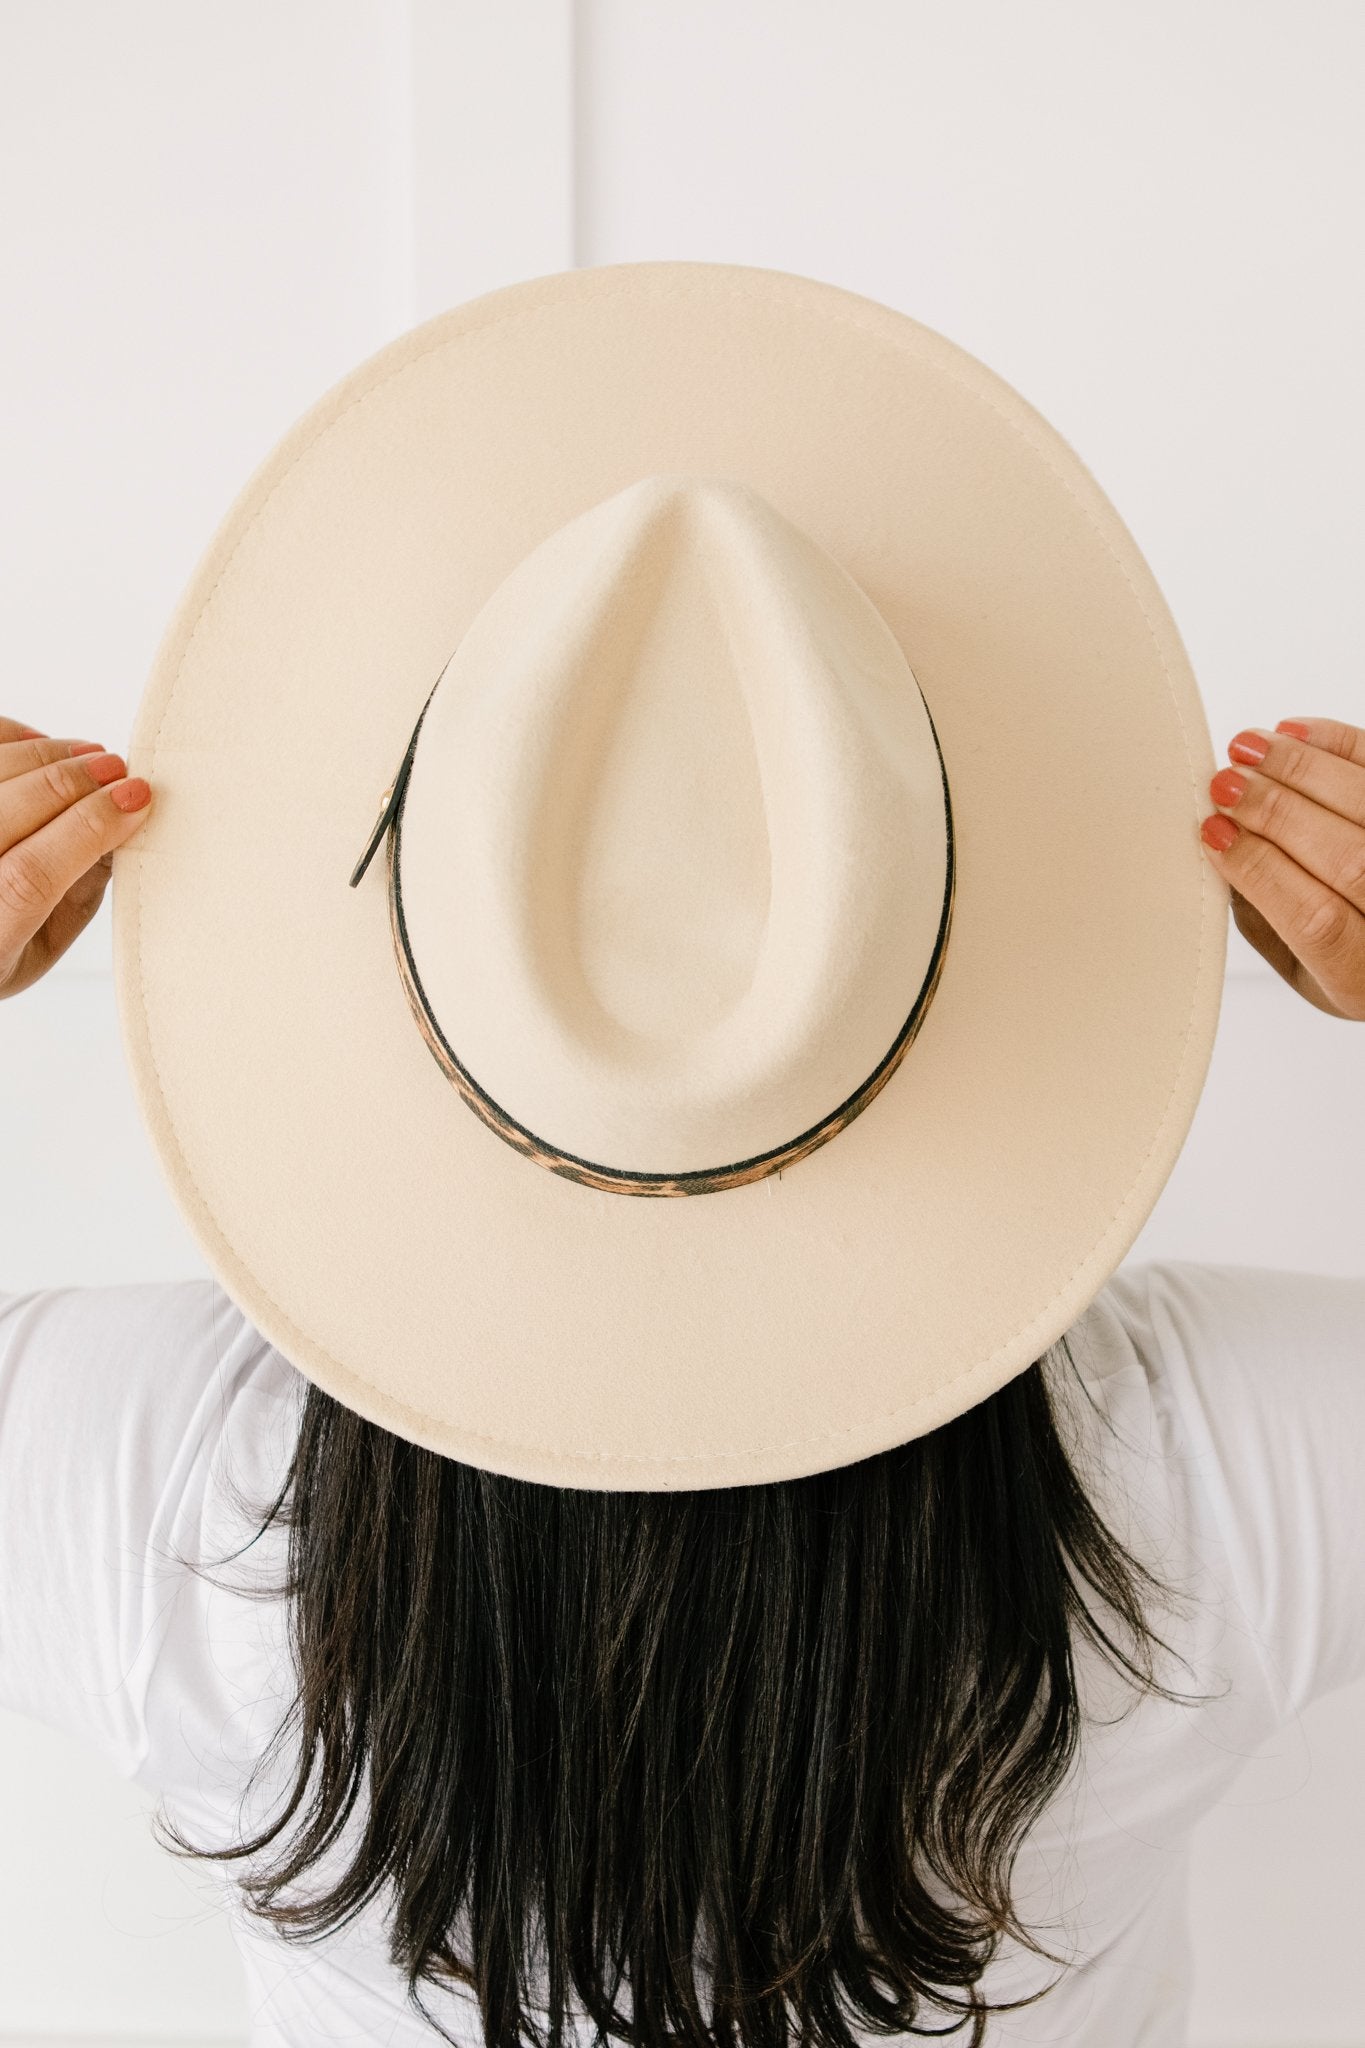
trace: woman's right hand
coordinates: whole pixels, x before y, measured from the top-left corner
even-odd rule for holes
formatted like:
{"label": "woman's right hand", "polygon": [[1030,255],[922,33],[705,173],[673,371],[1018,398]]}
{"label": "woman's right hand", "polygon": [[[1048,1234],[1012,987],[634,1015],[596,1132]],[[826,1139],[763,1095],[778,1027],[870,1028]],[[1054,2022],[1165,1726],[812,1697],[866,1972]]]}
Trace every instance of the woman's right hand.
{"label": "woman's right hand", "polygon": [[1365,730],[1326,717],[1282,721],[1275,731],[1244,729],[1227,745],[1232,767],[1222,769],[1210,780],[1210,796],[1219,809],[1200,827],[1204,850],[1231,888],[1234,920],[1245,938],[1303,998],[1333,1016],[1365,1021]]}
{"label": "woman's right hand", "polygon": [[150,787],[143,778],[128,778],[123,760],[90,743],[53,739],[0,714],[0,998],[11,996],[32,984],[64,953],[98,909],[112,868],[113,850],[133,836],[147,814]]}

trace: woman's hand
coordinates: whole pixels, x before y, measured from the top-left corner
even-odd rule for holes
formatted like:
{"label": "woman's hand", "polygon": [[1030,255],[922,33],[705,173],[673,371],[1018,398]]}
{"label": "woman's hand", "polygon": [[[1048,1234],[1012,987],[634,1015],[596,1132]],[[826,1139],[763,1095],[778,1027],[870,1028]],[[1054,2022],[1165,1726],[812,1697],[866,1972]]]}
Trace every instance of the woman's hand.
{"label": "woman's hand", "polygon": [[1210,781],[1210,796],[1220,809],[1200,827],[1205,851],[1231,887],[1234,920],[1242,934],[1298,993],[1321,1010],[1346,1019],[1365,1020],[1365,730],[1323,717],[1281,721],[1273,733],[1258,728],[1240,731],[1227,746],[1234,767],[1221,769]]}
{"label": "woman's hand", "polygon": [[0,714],[0,998],[14,995],[37,980],[68,948],[99,907],[112,867],[113,850],[131,837],[146,815],[151,791],[143,778],[127,778],[125,761],[89,743],[52,739]]}

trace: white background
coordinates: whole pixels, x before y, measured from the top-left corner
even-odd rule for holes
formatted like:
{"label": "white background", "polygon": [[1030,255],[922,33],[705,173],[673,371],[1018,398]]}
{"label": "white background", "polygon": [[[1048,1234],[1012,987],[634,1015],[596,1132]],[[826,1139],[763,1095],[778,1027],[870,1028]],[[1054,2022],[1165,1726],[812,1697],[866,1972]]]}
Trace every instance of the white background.
{"label": "white background", "polygon": [[[50,732],[124,747],[161,628],[225,506],[284,429],[346,370],[414,322],[491,286],[569,265],[676,256],[764,264],[823,277],[908,311],[989,362],[1053,420],[1097,476],[1145,550],[1191,651],[1220,755],[1236,727],[1314,712],[1365,722],[1362,662],[1365,300],[1359,245],[1365,186],[1365,10],[1344,0],[938,0],[290,0],[0,0],[0,492],[4,710]],[[183,1872],[149,1842],[145,1802],[72,1743],[19,1720],[0,1718],[0,2038],[243,2039],[248,2016],[224,1927]],[[1326,1700],[1250,1767],[1197,1840],[1193,1888],[1201,2048],[1363,2048],[1358,1966],[1365,1814],[1365,1690]],[[1234,933],[1223,1017],[1208,1086],[1185,1151],[1132,1257],[1177,1256],[1364,1272],[1365,1033],[1295,999]],[[205,1270],[166,1194],[125,1083],[110,981],[108,906],[57,971],[0,1011],[0,1288],[177,1277]]]}

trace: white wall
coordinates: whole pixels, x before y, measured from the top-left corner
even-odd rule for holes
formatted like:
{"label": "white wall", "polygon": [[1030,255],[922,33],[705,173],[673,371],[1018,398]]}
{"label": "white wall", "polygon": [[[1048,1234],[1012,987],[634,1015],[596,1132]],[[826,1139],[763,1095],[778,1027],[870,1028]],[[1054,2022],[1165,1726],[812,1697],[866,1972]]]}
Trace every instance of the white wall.
{"label": "white wall", "polygon": [[[762,263],[824,277],[902,307],[986,359],[1050,417],[1093,469],[1145,549],[1192,652],[1219,750],[1238,725],[1321,711],[1365,723],[1362,597],[1365,311],[1357,243],[1365,184],[1365,9],[1323,0],[1040,0],[841,0],[497,0],[0,0],[0,434],[6,486],[0,497],[0,708],[49,730],[123,746],[163,622],[226,503],[288,424],[350,365],[439,307],[507,280],[569,265],[668,256]],[[201,1891],[146,1838],[144,1802],[64,1738],[0,1719],[0,2037],[244,2038],[247,2017],[225,1931]],[[1355,1970],[1365,1807],[1365,1691],[1326,1700],[1249,1768],[1197,1844],[1194,1908],[1203,2048],[1364,2048]],[[1357,1162],[1365,1157],[1365,1036],[1294,999],[1234,934],[1225,1009],[1209,1083],[1183,1156],[1133,1255],[1264,1261],[1322,1271],[1365,1272]],[[0,1009],[0,1286],[177,1277],[204,1269],[164,1189],[126,1088],[112,1002],[108,908],[46,982]]]}

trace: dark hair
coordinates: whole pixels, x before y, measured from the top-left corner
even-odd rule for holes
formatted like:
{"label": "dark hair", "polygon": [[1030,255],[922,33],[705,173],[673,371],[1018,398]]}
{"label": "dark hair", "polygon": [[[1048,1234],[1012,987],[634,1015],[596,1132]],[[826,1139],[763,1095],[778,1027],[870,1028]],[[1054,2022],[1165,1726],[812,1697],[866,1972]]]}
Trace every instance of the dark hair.
{"label": "dark hair", "polygon": [[[900,2033],[951,2011],[979,2045],[989,2015],[1045,1996],[988,2005],[975,1983],[1007,1933],[1057,1961],[1015,1918],[1008,1885],[1021,1837],[1066,1775],[1081,1736],[1073,1628],[1142,1691],[1179,1698],[1156,1680],[1142,1593],[1173,1594],[1099,1519],[1064,1442],[1044,1356],[985,1400],[929,1434],[851,1465],[788,1481],[677,1492],[566,1490],[489,1473],[412,1446],[308,1386],[289,1475],[258,1529],[287,1528],[287,1585],[297,1692],[265,1759],[300,1736],[293,1788],[270,1826],[228,1848],[193,1846],[158,1814],[162,1844],[183,1855],[231,1860],[278,1845],[273,1868],[239,1880],[249,1911],[296,1941],[337,1928],[383,1891],[391,1913],[390,1953],[422,2015],[421,1985],[457,1980],[476,1992],[489,2048],[561,2041],[574,2011],[635,2048],[673,2044],[813,2042],[855,2048],[854,2027]],[[359,1802],[364,1829],[349,1867],[320,1897],[284,1903]],[[1086,1601],[1088,1587],[1133,1638],[1125,1651]],[[700,1949],[711,1990],[709,2018],[696,1988]],[[1075,1370],[1065,1337],[1052,1349]]]}

